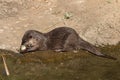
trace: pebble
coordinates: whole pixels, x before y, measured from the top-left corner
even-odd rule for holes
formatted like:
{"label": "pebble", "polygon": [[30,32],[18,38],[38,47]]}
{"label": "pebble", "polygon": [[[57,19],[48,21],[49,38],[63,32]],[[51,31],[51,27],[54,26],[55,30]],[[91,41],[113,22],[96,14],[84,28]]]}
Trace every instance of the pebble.
{"label": "pebble", "polygon": [[0,29],[0,33],[3,33],[5,31],[2,29]]}

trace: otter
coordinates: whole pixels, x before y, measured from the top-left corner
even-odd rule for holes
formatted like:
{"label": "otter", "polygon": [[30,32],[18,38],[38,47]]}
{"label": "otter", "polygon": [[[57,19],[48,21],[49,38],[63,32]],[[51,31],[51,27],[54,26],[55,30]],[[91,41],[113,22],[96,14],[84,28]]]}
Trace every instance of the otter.
{"label": "otter", "polygon": [[116,60],[117,59],[113,57],[108,55],[102,54],[97,48],[97,47],[90,43],[82,39],[74,29],[67,27],[58,27],[60,28],[56,28],[47,33],[43,33],[35,30],[30,30],[26,31],[24,35],[23,34],[22,42],[20,48],[20,53],[24,54],[24,53],[36,51],[40,51],[51,50],[59,52],[72,51],[76,50],[77,52],[80,49],[86,50],[91,53],[98,56],[107,58]]}

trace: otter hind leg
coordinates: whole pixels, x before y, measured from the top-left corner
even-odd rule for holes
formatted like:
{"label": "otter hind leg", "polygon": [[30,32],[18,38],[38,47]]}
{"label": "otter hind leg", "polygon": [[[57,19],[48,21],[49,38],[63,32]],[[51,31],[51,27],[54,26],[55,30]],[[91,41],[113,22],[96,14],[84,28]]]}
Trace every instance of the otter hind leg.
{"label": "otter hind leg", "polygon": [[77,38],[76,34],[70,34],[66,40],[64,46],[63,51],[74,51],[75,49],[75,51],[79,50],[79,43],[77,42],[79,42]]}

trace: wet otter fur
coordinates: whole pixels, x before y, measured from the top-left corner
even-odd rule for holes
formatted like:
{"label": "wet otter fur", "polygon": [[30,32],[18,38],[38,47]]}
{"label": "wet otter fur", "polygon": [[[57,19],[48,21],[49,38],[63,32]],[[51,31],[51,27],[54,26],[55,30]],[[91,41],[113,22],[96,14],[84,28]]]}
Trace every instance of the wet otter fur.
{"label": "wet otter fur", "polygon": [[97,49],[95,46],[84,40],[80,37],[79,36],[75,30],[71,28],[67,27],[58,27],[60,28],[56,28],[51,31],[47,33],[42,33],[38,31],[34,30],[30,30],[26,31],[22,39],[22,41],[20,49],[20,53],[25,54],[23,53],[29,52],[47,50],[53,50],[58,52],[71,51],[75,50],[78,51],[79,49],[83,49],[88,51],[93,54],[98,56],[107,58],[116,60],[117,59],[108,55],[103,54],[99,51]]}

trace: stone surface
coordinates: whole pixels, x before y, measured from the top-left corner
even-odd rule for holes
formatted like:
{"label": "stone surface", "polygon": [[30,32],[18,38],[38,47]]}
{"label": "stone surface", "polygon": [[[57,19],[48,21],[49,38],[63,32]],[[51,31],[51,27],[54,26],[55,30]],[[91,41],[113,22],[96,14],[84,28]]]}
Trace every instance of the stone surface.
{"label": "stone surface", "polygon": [[[99,45],[104,44],[115,44],[119,42],[120,40],[120,9],[119,11],[120,5],[120,1],[118,0],[1,0],[0,3],[0,48],[3,49],[7,49],[15,51],[19,48],[21,41],[21,39],[23,35],[26,30],[33,29],[43,32],[47,32],[57,27],[64,26],[66,26],[74,28],[78,33],[81,37],[87,41],[92,42],[90,43]],[[65,18],[66,13],[69,18]]]}

